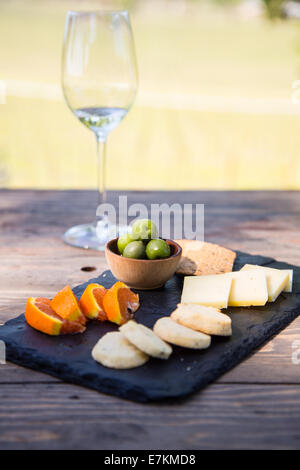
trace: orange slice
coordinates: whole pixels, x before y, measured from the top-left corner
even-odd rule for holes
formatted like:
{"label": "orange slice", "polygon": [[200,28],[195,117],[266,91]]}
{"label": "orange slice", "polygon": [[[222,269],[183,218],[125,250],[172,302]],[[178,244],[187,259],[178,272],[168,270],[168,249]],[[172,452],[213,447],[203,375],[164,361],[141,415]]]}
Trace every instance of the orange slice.
{"label": "orange slice", "polygon": [[119,325],[126,323],[132,317],[134,312],[138,309],[139,305],[139,296],[131,291],[127,285],[123,283],[118,281],[108,290],[106,292],[103,299],[103,304],[108,320],[115,323]]}
{"label": "orange slice", "polygon": [[27,302],[25,312],[25,318],[28,324],[35,329],[46,334],[54,336],[66,334],[70,334],[81,333],[85,330],[85,326],[78,322],[71,322],[61,318],[55,313],[51,307],[51,301],[47,298],[38,298],[30,297]]}
{"label": "orange slice", "polygon": [[101,285],[96,283],[92,283],[87,286],[82,295],[80,301],[80,306],[82,311],[87,318],[92,319],[97,319],[101,321],[107,320],[107,317],[104,311],[103,304],[103,298],[107,290]]}
{"label": "orange slice", "polygon": [[57,315],[58,314],[61,318],[66,319],[70,321],[77,321],[85,325],[86,319],[81,310],[78,300],[69,286],[65,286],[61,291],[59,291],[51,301],[51,307]]}

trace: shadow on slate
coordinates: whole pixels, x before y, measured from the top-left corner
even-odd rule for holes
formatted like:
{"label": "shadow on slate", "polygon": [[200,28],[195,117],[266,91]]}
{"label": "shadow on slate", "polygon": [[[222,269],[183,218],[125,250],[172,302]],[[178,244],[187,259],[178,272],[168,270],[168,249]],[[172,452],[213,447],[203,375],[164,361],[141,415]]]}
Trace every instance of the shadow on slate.
{"label": "shadow on slate", "polygon": [[[289,268],[294,269],[293,294],[283,293],[274,304],[268,304],[264,307],[238,308],[227,309],[232,319],[233,335],[229,338],[213,337],[211,346],[208,350],[198,351],[175,347],[170,359],[166,361],[152,358],[142,367],[128,370],[117,370],[106,368],[95,362],[91,356],[91,349],[102,335],[109,331],[117,330],[117,326],[110,323],[89,322],[86,333],[72,336],[51,337],[36,331],[27,325],[23,315],[9,321],[0,328],[0,339],[6,343],[7,360],[54,376],[68,382],[74,383],[106,393],[140,402],[156,401],[168,398],[184,397],[200,389],[233,367],[246,357],[256,348],[288,325],[300,312],[300,267],[288,265],[269,258],[238,252],[234,270],[238,270],[246,263],[257,264],[284,269]],[[139,291],[141,305],[135,317],[137,321],[151,327],[159,317],[169,315],[180,301],[182,285],[182,277],[174,276],[163,288],[153,291]],[[109,288],[115,280],[109,270],[100,276],[74,288],[75,295],[80,296],[88,283],[96,281]]]}

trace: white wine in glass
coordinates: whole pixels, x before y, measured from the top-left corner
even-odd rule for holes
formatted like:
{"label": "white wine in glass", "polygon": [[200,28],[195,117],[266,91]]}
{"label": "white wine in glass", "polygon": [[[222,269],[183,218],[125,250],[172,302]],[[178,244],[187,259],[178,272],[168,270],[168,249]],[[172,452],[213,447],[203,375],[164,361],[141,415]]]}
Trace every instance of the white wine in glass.
{"label": "white wine in glass", "polygon": [[[84,12],[68,11],[66,19],[62,63],[62,87],[66,102],[73,113],[82,123],[94,132],[97,143],[99,204],[106,202],[105,187],[105,149],[108,134],[119,125],[130,109],[134,101],[137,89],[137,70],[134,43],[128,11],[102,11]],[[79,247],[103,250],[107,241],[115,234],[126,231],[126,227],[114,227],[105,215],[96,216],[94,221],[89,224],[82,224],[68,229],[63,238],[66,243]]]}

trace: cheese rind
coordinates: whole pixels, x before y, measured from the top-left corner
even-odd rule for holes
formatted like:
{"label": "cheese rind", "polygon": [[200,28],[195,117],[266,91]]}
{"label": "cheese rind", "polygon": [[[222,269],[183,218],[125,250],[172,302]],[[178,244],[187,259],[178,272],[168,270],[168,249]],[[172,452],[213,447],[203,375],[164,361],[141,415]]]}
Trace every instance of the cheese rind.
{"label": "cheese rind", "polygon": [[268,293],[266,277],[265,273],[257,270],[249,271],[241,271],[223,274],[222,276],[227,277],[232,279],[231,288],[228,301],[228,306],[233,306],[237,307],[246,306],[261,306],[265,305],[268,299]]}
{"label": "cheese rind", "polygon": [[264,272],[266,276],[267,281],[268,295],[268,301],[274,302],[280,294],[286,287],[290,282],[290,275],[288,270],[280,270],[257,265],[252,265],[246,264],[239,270],[244,272],[255,271]]}
{"label": "cheese rind", "polygon": [[[248,270],[252,270],[256,269],[265,271],[267,275],[269,274],[273,275],[279,273],[278,277],[286,275],[287,276],[287,280],[282,291],[287,292],[292,292],[293,276],[293,270],[291,269],[284,269],[284,270],[273,268],[257,265],[245,264],[241,270],[241,271]],[[267,279],[268,283],[268,290],[269,288],[269,282]],[[275,284],[275,281],[271,281],[274,282]]]}
{"label": "cheese rind", "polygon": [[232,279],[221,274],[216,275],[196,276],[185,276],[184,281],[181,299],[181,304],[197,304],[215,307],[218,308],[227,308]]}
{"label": "cheese rind", "polygon": [[[289,270],[285,270],[287,271],[289,276],[289,280],[286,286],[285,287],[284,292],[290,292],[290,293],[292,292],[293,282],[293,270],[291,269],[287,269]],[[272,269],[271,267],[270,269]]]}

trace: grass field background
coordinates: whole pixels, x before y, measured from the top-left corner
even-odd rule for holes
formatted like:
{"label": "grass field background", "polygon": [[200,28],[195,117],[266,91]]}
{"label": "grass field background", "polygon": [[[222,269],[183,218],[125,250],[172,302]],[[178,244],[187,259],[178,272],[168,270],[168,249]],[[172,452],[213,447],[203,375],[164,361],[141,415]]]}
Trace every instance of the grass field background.
{"label": "grass field background", "polygon": [[[292,83],[300,77],[300,25],[294,21],[269,22],[263,19],[244,19],[239,13],[236,5],[225,8],[206,2],[187,2],[180,13],[167,2],[154,2],[150,9],[149,2],[132,10],[132,18],[139,68],[139,92],[136,103],[124,121],[110,136],[108,144],[107,183],[109,188],[132,189],[300,189],[300,105],[291,105]],[[6,104],[0,104],[0,185],[8,187],[61,188],[95,188],[97,171],[94,139],[92,133],[76,120],[63,101],[60,90],[60,61],[65,14],[68,9],[115,7],[117,2],[90,2],[47,0],[34,1],[0,0],[0,80],[5,81],[7,90]]]}

